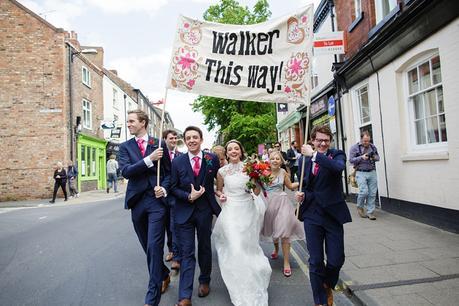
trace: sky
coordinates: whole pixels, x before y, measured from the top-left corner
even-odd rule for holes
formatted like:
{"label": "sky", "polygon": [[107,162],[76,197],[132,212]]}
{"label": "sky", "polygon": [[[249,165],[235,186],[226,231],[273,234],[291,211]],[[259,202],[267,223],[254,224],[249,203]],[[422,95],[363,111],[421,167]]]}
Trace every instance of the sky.
{"label": "sky", "polygon": [[[86,46],[100,46],[104,48],[104,68],[117,70],[120,77],[131,84],[134,88],[138,88],[154,102],[165,97],[165,87],[177,19],[180,14],[202,20],[203,13],[212,4],[217,4],[219,0],[39,0],[19,0],[19,2],[41,16],[56,27],[77,33],[80,44]],[[170,114],[174,123],[175,127],[183,131],[188,125],[195,125],[201,127],[204,133],[204,147],[211,147],[215,138],[215,131],[208,131],[205,125],[203,115],[192,111],[191,104],[197,96],[192,94],[172,90],[168,90],[166,109]],[[313,2],[316,8],[321,0],[268,0],[272,14],[272,18],[280,17]],[[252,9],[257,0],[240,0],[239,3]]]}

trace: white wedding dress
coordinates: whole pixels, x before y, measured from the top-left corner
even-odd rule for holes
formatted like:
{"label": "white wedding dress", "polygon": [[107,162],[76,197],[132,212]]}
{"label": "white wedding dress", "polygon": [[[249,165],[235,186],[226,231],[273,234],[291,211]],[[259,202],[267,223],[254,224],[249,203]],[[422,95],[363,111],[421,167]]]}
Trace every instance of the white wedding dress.
{"label": "white wedding dress", "polygon": [[222,277],[229,292],[232,303],[236,306],[268,306],[268,288],[272,271],[268,260],[259,244],[259,237],[266,209],[266,205],[260,197],[245,191],[249,177],[242,172],[243,162],[236,164],[229,164],[223,167],[218,171],[224,180],[224,193],[228,200],[222,204],[222,211],[216,221],[212,236],[213,243],[216,249]]}

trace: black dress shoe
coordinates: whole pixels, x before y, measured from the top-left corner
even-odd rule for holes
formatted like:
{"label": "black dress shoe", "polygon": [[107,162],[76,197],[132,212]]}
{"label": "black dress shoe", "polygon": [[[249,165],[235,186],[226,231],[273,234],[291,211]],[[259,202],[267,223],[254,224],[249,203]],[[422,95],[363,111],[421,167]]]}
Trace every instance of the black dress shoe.
{"label": "black dress shoe", "polygon": [[53,200],[49,201],[49,203],[56,203],[54,202],[56,201]]}

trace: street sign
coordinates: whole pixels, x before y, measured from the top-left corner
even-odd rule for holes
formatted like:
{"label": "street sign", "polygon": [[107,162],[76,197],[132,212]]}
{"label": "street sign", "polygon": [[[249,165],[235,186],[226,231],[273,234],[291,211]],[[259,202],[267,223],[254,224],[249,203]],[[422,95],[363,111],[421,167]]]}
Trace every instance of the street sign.
{"label": "street sign", "polygon": [[333,96],[331,96],[328,100],[328,112],[329,116],[334,116],[335,114],[335,101]]}
{"label": "street sign", "polygon": [[277,110],[279,112],[288,112],[288,104],[286,103],[277,103],[277,107],[278,105]]}
{"label": "street sign", "polygon": [[121,127],[116,127],[111,130],[111,135],[110,137],[115,139],[116,138],[120,138],[121,132]]}
{"label": "street sign", "polygon": [[314,55],[337,54],[345,54],[343,31],[335,31],[337,32],[321,33],[316,33],[314,36]]}

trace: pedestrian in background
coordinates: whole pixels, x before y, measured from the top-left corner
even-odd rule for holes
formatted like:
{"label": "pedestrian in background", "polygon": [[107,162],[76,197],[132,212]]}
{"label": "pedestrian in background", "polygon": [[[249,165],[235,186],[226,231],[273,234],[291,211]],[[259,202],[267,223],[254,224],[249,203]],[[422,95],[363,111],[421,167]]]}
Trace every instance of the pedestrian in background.
{"label": "pedestrian in background", "polygon": [[78,171],[72,160],[71,159],[68,163],[67,174],[69,188],[70,198],[77,197],[78,199],[79,195],[76,185],[76,180],[78,175]]}
{"label": "pedestrian in background", "polygon": [[[296,141],[292,141],[291,143],[291,147],[287,150],[287,155],[288,163],[290,170],[290,180],[291,182],[295,182],[295,175],[297,174],[298,170],[298,159],[301,155],[301,153],[299,153],[297,149],[297,145]],[[298,180],[299,182],[299,179],[297,175]]]}
{"label": "pedestrian in background", "polygon": [[[359,191],[357,199],[357,211],[360,217],[364,218],[368,218],[371,220],[377,220],[374,214],[375,206],[375,202],[377,190],[377,177],[375,163],[379,161],[380,159],[377,149],[371,142],[371,137],[369,131],[364,131],[361,135],[360,141],[351,147],[349,155],[350,159],[349,160],[354,166],[356,170],[356,179]],[[366,205],[366,213],[365,210],[365,203]]]}
{"label": "pedestrian in background", "polygon": [[108,194],[110,189],[111,188],[113,187],[115,193],[118,192],[117,189],[117,173],[119,166],[117,161],[116,160],[116,156],[112,154],[107,162],[107,167],[106,165],[107,173],[107,177],[108,185],[106,191]]}
{"label": "pedestrian in background", "polygon": [[64,202],[65,201],[67,201],[67,193],[66,188],[67,176],[66,171],[63,166],[62,162],[57,162],[56,166],[57,166],[53,176],[55,181],[54,186],[53,197],[51,201],[48,202],[53,203],[55,203],[57,192],[60,186],[65,196]]}
{"label": "pedestrian in background", "polygon": [[224,147],[220,145],[219,145],[212,147],[212,152],[218,156],[220,163],[220,167],[222,167],[228,164],[228,162],[226,158],[226,151]]}

